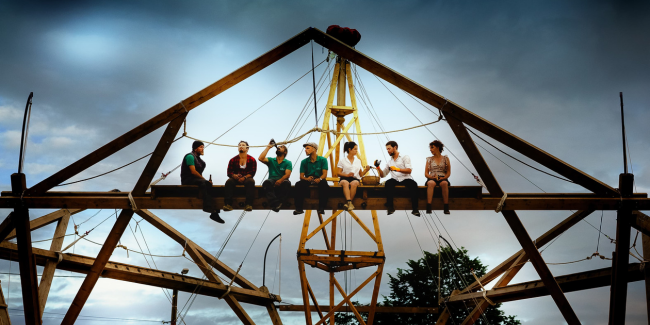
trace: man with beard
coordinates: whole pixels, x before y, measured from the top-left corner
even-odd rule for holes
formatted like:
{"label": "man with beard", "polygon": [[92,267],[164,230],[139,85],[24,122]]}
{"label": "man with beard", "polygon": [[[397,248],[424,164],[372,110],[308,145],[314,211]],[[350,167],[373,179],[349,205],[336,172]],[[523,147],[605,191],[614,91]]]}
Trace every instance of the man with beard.
{"label": "man with beard", "polygon": [[381,178],[388,176],[389,171],[392,178],[386,181],[385,183],[387,214],[389,215],[395,212],[393,201],[396,185],[401,185],[406,187],[410,193],[412,205],[412,214],[419,217],[420,213],[418,209],[418,188],[417,184],[413,179],[411,175],[412,170],[410,158],[408,155],[401,155],[398,151],[398,144],[394,141],[390,141],[386,143],[387,152],[391,157],[384,169],[380,168],[379,163],[375,160],[375,165]]}
{"label": "man with beard", "polygon": [[310,185],[318,185],[319,204],[317,212],[324,216],[328,197],[329,186],[326,179],[327,178],[328,166],[327,159],[317,154],[318,146],[316,143],[310,142],[303,145],[307,158],[301,161],[300,170],[300,179],[295,186],[295,210],[292,214],[296,215],[303,214],[304,198],[310,194]]}
{"label": "man with beard", "polygon": [[277,146],[276,154],[276,158],[271,157],[267,158],[266,156],[271,147],[274,145],[274,141],[271,141],[257,159],[268,166],[269,178],[262,183],[262,186],[265,191],[267,200],[269,203],[272,210],[278,212],[282,205],[286,200],[288,196],[291,183],[289,180],[292,170],[292,164],[290,160],[285,159],[288,153],[288,149],[283,145]]}
{"label": "man with beard", "polygon": [[212,180],[206,180],[202,175],[202,174],[207,164],[199,157],[204,154],[204,144],[200,141],[194,141],[192,145],[192,152],[185,155],[181,165],[181,185],[198,185],[203,197],[203,211],[211,213],[210,218],[219,223],[224,223],[224,220],[220,218],[218,209],[215,209],[214,200],[209,191],[212,186]]}
{"label": "man with beard", "polygon": [[228,165],[227,172],[228,180],[226,181],[224,190],[225,192],[224,198],[225,204],[223,208],[224,211],[232,211],[233,197],[234,190],[236,185],[244,185],[246,193],[245,211],[252,211],[252,207],[254,196],[255,186],[255,182],[253,178],[256,172],[257,166],[256,161],[252,156],[248,155],[249,146],[246,141],[240,141],[238,145],[239,154],[231,159]]}

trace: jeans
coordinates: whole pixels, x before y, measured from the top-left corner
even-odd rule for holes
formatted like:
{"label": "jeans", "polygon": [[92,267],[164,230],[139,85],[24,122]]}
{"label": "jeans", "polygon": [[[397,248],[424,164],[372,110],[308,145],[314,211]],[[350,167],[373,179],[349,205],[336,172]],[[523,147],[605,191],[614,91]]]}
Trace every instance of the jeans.
{"label": "jeans", "polygon": [[412,210],[418,210],[418,186],[416,182],[412,179],[406,179],[400,182],[394,179],[390,179],[385,182],[386,199],[388,207],[393,207],[393,200],[395,192],[395,185],[401,185],[405,186],[408,190],[411,197]]}
{"label": "jeans", "polygon": [[203,211],[210,213],[214,212],[218,212],[218,209],[215,209],[214,199],[211,195],[209,190],[213,185],[207,180],[196,177],[191,180],[187,183],[182,185],[198,185],[199,190],[202,194],[203,200]]}
{"label": "jeans", "polygon": [[[308,196],[310,192],[309,188],[311,184],[309,181],[301,180],[295,184],[295,205],[297,211],[303,210],[304,204],[304,198]],[[325,210],[327,204],[329,188],[327,181],[323,180],[318,183],[319,210]]]}
{"label": "jeans", "polygon": [[224,194],[224,198],[225,204],[229,205],[233,205],[233,196],[234,190],[236,185],[244,185],[246,193],[246,205],[253,205],[254,196],[255,192],[255,182],[253,178],[246,178],[243,184],[233,178],[229,178],[225,183]]}
{"label": "jeans", "polygon": [[291,182],[289,180],[285,180],[281,182],[280,186],[275,187],[275,182],[278,180],[268,179],[261,184],[266,194],[267,200],[272,207],[278,204],[278,203],[286,201],[291,186]]}

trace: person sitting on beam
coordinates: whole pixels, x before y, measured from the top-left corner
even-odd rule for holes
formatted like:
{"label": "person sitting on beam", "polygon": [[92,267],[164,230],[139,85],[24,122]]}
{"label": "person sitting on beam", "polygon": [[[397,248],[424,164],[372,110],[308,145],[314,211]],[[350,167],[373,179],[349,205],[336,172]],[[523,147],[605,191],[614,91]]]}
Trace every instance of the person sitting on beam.
{"label": "person sitting on beam", "polygon": [[375,165],[381,178],[388,176],[390,171],[391,178],[385,182],[387,214],[390,215],[395,212],[393,201],[396,185],[402,185],[407,188],[411,197],[412,209],[412,214],[419,217],[420,213],[418,207],[418,186],[411,176],[412,170],[410,158],[408,155],[400,155],[398,148],[398,144],[394,141],[388,141],[386,144],[386,149],[391,158],[383,169],[381,169],[376,159]]}
{"label": "person sitting on beam", "polygon": [[312,142],[310,142],[303,145],[307,158],[301,161],[300,172],[300,179],[295,186],[295,200],[296,210],[292,213],[295,215],[303,214],[304,198],[310,194],[309,185],[318,185],[319,199],[318,213],[324,216],[328,197],[329,186],[326,179],[327,178],[328,166],[327,159],[317,155],[318,145]]}
{"label": "person sitting on beam", "polygon": [[224,204],[223,211],[233,211],[233,200],[234,190],[236,185],[244,185],[246,194],[245,211],[252,211],[252,207],[255,193],[255,182],[253,178],[255,175],[257,168],[257,163],[254,157],[248,155],[249,145],[246,141],[240,141],[238,145],[239,154],[232,158],[229,162],[227,170],[228,179],[225,184],[224,191]]}
{"label": "person sitting on beam", "polygon": [[339,160],[337,167],[337,174],[340,178],[339,182],[347,202],[344,206],[347,211],[351,211],[355,208],[351,201],[355,196],[357,188],[360,184],[361,177],[362,177],[370,170],[370,165],[363,168],[360,160],[356,157],[358,150],[358,145],[354,142],[351,141],[344,144],[344,150],[347,154],[344,158]]}
{"label": "person sitting on beam", "polygon": [[444,149],[444,146],[442,142],[438,140],[434,140],[429,145],[432,156],[426,158],[425,175],[426,179],[425,184],[427,187],[427,201],[426,214],[432,214],[432,200],[435,186],[439,185],[442,191],[444,207],[444,214],[450,214],[449,209],[449,188],[450,184],[449,179],[451,172],[451,168],[449,159],[447,155],[441,155],[441,153]]}
{"label": "person sitting on beam", "polygon": [[270,148],[274,146],[275,142],[272,140],[258,158],[259,161],[267,165],[268,167],[269,178],[262,183],[262,186],[266,194],[267,201],[268,201],[272,210],[278,212],[282,205],[287,199],[291,185],[289,178],[292,172],[292,162],[286,159],[288,152],[287,146],[281,145],[277,146],[276,154],[276,158],[270,157],[266,157]]}
{"label": "person sitting on beam", "polygon": [[202,175],[203,171],[205,170],[206,164],[199,156],[204,155],[204,144],[200,141],[194,141],[192,145],[192,152],[185,155],[181,165],[181,185],[198,185],[202,194],[203,202],[203,211],[211,213],[210,218],[215,221],[223,224],[224,220],[219,217],[219,210],[215,208],[214,199],[211,195],[210,190],[212,186],[211,175],[210,180],[206,180]]}

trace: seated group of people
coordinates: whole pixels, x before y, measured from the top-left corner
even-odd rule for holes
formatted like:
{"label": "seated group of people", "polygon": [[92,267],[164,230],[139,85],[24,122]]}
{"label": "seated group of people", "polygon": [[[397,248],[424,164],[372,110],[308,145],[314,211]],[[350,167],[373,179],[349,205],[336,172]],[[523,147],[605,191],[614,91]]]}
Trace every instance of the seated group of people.
{"label": "seated group of people", "polygon": [[[300,180],[296,183],[294,200],[295,208],[294,215],[303,214],[304,200],[309,194],[309,186],[317,185],[319,201],[317,213],[324,215],[328,200],[329,186],[327,181],[328,165],[327,159],[317,154],[318,144],[309,141],[303,145],[307,157],[300,162]],[[380,161],[375,160],[374,165],[380,177],[392,176],[385,183],[387,215],[393,214],[395,210],[393,204],[395,186],[400,185],[407,187],[411,197],[413,215],[420,216],[418,205],[418,187],[412,176],[412,167],[409,155],[400,155],[396,141],[388,141],[386,145],[386,149],[391,158],[382,169]],[[276,157],[267,157],[268,152],[276,143],[271,141],[257,159],[268,166],[269,177],[262,184],[271,209],[277,213],[286,202],[291,185],[289,178],[293,169],[291,161],[287,160],[288,148],[283,145],[276,145]],[[239,154],[230,159],[227,170],[227,179],[224,189],[224,211],[232,211],[235,185],[244,185],[246,194],[244,211],[252,211],[255,185],[254,177],[257,170],[257,160],[248,154],[249,144],[245,141],[240,141],[238,145]],[[193,141],[192,152],[185,155],[181,167],[181,185],[198,185],[203,196],[203,211],[211,213],[210,218],[216,222],[223,223],[209,190],[212,185],[211,175],[207,180],[202,176],[207,164],[199,157],[204,155],[205,145],[200,141]],[[427,213],[432,213],[431,205],[435,186],[440,186],[442,190],[445,214],[449,214],[448,197],[449,177],[451,173],[449,158],[440,154],[445,147],[438,139],[428,145],[433,156],[427,158],[425,168],[427,195]],[[363,176],[373,167],[363,165],[357,157],[358,147],[356,143],[351,141],[344,144],[345,156],[339,160],[336,172],[346,200],[344,208],[349,211],[355,209],[352,201]]]}

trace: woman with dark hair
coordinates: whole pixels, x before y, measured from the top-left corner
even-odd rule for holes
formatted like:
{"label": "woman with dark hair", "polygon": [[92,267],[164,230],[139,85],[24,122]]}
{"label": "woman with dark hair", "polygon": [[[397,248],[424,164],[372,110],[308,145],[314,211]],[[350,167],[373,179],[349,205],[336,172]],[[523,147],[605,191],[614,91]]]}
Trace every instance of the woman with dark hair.
{"label": "woman with dark hair", "polygon": [[427,179],[425,183],[427,187],[427,213],[432,214],[432,200],[435,186],[437,185],[441,187],[444,206],[444,214],[450,214],[448,202],[449,194],[449,189],[450,183],[448,179],[451,173],[451,168],[448,156],[440,154],[444,150],[444,146],[442,142],[438,140],[435,140],[429,144],[431,152],[433,156],[427,158],[425,169],[425,176]]}
{"label": "woman with dark hair", "polygon": [[337,168],[337,174],[340,178],[339,184],[343,189],[344,195],[347,201],[347,202],[344,206],[347,211],[352,211],[354,207],[351,200],[355,197],[357,187],[360,185],[360,179],[370,170],[370,165],[363,168],[360,160],[356,156],[359,148],[355,142],[347,142],[344,146],[344,152],[348,154],[342,159],[340,159]]}

